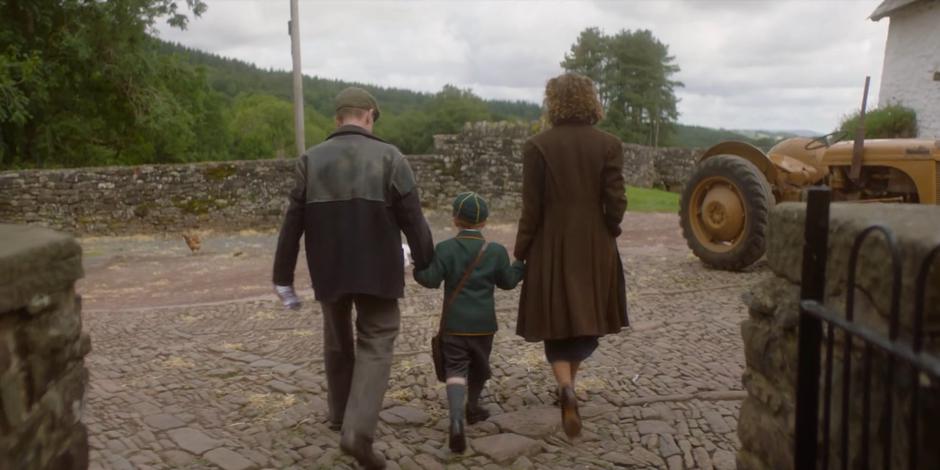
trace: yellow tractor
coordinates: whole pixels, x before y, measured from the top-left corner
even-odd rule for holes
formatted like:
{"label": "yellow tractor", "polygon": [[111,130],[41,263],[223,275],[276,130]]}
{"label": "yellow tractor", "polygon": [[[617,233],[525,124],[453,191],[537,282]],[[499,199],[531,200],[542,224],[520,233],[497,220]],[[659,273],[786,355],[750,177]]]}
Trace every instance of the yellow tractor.
{"label": "yellow tractor", "polygon": [[[790,138],[777,143],[767,153],[747,143],[732,141],[719,143],[708,149],[700,156],[693,173],[681,194],[680,219],[683,235],[694,254],[709,266],[726,270],[740,270],[756,262],[765,253],[769,211],[775,203],[787,201],[799,201],[806,187],[824,184],[832,189],[833,199],[837,201],[911,203],[940,205],[940,140],[910,139],[865,140],[863,131],[859,130],[854,142],[840,142],[846,135],[839,132],[816,138]],[[865,102],[863,98],[860,129],[863,129]]]}

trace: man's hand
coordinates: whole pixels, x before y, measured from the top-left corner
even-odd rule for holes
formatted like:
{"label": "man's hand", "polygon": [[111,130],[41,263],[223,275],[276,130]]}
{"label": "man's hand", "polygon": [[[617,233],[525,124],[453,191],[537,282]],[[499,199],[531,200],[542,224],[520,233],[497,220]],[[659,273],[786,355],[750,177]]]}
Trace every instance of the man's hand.
{"label": "man's hand", "polygon": [[301,307],[301,302],[294,289],[293,286],[281,286],[275,285],[275,291],[285,308],[296,310]]}

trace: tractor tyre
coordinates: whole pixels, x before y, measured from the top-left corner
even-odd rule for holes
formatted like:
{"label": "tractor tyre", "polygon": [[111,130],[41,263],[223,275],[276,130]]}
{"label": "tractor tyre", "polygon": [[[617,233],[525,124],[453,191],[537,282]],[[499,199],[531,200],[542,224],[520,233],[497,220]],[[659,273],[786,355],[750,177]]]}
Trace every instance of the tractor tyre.
{"label": "tractor tyre", "polygon": [[707,159],[698,165],[682,192],[680,207],[680,223],[684,237],[693,253],[707,265],[724,270],[736,271],[746,268],[761,258],[765,254],[769,212],[775,202],[771,187],[765,176],[755,165],[743,158],[731,155],[721,155]]}

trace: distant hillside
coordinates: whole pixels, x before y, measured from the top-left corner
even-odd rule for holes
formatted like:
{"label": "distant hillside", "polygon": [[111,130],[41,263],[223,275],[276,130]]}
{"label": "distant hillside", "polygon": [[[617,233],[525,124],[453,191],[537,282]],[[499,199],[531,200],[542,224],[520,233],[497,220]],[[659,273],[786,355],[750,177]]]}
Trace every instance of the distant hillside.
{"label": "distant hillside", "polygon": [[[304,76],[304,100],[307,111],[316,113],[312,120],[320,126],[328,126],[333,112],[332,99],[339,91],[348,86],[359,86],[373,93],[381,105],[383,116],[376,129],[407,153],[422,153],[430,151],[433,133],[454,132],[462,125],[461,119],[536,121],[541,117],[540,105],[523,101],[487,100],[479,98],[466,91],[450,87],[438,93],[431,93],[316,77]],[[285,103],[292,100],[292,77],[290,72],[263,69],[241,60],[224,57],[176,44],[161,41],[159,47],[164,53],[175,56],[190,64],[204,69],[207,81],[213,90],[233,101],[241,96],[256,94],[272,96]],[[736,140],[748,142],[766,150],[780,139],[804,133],[815,134],[809,131],[765,131],[716,129],[699,126],[676,124],[671,138],[665,145],[692,148],[704,148],[726,140]],[[451,93],[451,100],[444,106],[438,103],[445,92]]]}
{"label": "distant hillside", "polygon": [[820,136],[827,133],[803,129],[801,130],[748,130],[736,129],[732,131],[753,139],[768,138],[780,140],[781,139],[793,137],[811,137]]}
{"label": "distant hillside", "polygon": [[[161,42],[161,48],[168,53],[177,54],[193,65],[205,67],[209,82],[213,89],[230,97],[234,97],[241,93],[266,93],[285,100],[292,100],[292,74],[286,71],[266,70],[241,60],[224,57],[172,43]],[[331,117],[333,97],[341,90],[349,86],[357,86],[369,90],[380,103],[383,113],[395,115],[418,109],[432,101],[436,94],[397,88],[388,88],[369,84],[315,77],[304,75],[305,106],[312,106],[317,112]],[[541,113],[540,106],[526,101],[482,100],[486,108],[495,118],[514,120],[537,120]]]}
{"label": "distant hillside", "polygon": [[[766,151],[780,140],[794,136],[799,134],[782,131],[760,131],[716,129],[699,126],[676,124],[671,144],[679,147],[698,148],[706,148],[723,141],[734,140],[750,143]],[[810,132],[810,136],[816,134],[808,131],[801,132]]]}

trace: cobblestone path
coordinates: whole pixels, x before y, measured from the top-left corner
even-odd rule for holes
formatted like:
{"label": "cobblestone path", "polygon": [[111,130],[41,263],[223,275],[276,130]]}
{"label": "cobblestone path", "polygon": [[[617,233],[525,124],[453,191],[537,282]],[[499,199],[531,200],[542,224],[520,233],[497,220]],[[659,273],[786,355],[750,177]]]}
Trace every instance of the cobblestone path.
{"label": "cobblestone path", "polygon": [[[391,469],[480,468],[605,468],[732,469],[737,446],[736,419],[742,397],[743,348],[738,325],[747,314],[739,296],[764,273],[760,266],[748,273],[728,273],[705,269],[677,238],[675,216],[633,216],[627,220],[621,250],[628,276],[631,328],[603,339],[597,353],[584,366],[577,385],[585,421],[583,437],[571,443],[561,432],[550,373],[539,344],[525,343],[513,334],[518,290],[497,295],[500,327],[492,358],[494,376],[482,400],[493,413],[491,420],[469,427],[470,450],[460,457],[446,451],[447,424],[444,387],[434,380],[428,350],[441,302],[441,292],[424,290],[409,280],[391,380],[375,446],[389,459]],[[86,360],[92,376],[84,420],[89,425],[93,468],[222,468],[228,470],[274,468],[355,468],[351,459],[338,453],[338,434],[327,429],[320,310],[306,290],[306,302],[302,311],[282,311],[272,295],[179,306],[97,309],[87,301],[83,321],[92,338],[93,352]],[[91,268],[82,293],[93,299],[106,289],[95,278],[115,266]],[[270,256],[256,259],[266,271]],[[511,228],[492,238],[510,238]],[[668,236],[646,236],[659,230]]]}

